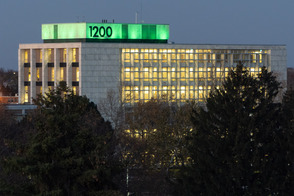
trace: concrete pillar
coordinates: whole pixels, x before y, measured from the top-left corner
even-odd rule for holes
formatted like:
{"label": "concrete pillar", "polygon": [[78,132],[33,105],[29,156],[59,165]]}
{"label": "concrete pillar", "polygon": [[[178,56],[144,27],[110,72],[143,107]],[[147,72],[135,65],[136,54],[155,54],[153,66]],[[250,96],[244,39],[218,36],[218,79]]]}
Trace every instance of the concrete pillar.
{"label": "concrete pillar", "polygon": [[31,58],[30,62],[31,62],[30,64],[31,74],[30,91],[30,97],[31,97],[30,101],[31,105],[33,102],[33,98],[36,98],[36,49],[31,49]]}
{"label": "concrete pillar", "polygon": [[66,62],[66,68],[67,72],[66,70],[67,74],[66,73],[67,80],[66,78],[67,85],[71,90],[72,88],[72,50],[69,48],[65,48],[67,49]]}
{"label": "concrete pillar", "polygon": [[17,96],[19,96],[18,101],[19,104],[24,103],[24,97],[25,93],[24,84],[24,53],[23,49],[18,49],[18,91],[19,95]]}

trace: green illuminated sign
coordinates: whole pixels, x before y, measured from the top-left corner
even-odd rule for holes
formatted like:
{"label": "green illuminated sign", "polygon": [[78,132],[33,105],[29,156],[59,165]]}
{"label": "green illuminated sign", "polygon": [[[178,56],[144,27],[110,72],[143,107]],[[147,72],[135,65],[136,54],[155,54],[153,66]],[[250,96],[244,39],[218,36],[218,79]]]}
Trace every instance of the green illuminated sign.
{"label": "green illuminated sign", "polygon": [[149,24],[128,24],[106,23],[67,23],[63,24],[42,24],[42,40],[51,42],[50,41],[54,42],[63,41],[77,40],[94,41],[103,41],[138,42],[144,41],[145,42],[167,42],[169,35],[169,25]]}

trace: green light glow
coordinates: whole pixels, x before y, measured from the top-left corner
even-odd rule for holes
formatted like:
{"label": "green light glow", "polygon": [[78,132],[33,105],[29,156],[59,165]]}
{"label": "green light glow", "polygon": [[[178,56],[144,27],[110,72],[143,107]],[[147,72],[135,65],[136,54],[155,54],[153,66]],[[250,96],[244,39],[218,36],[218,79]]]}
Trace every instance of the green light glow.
{"label": "green light glow", "polygon": [[56,23],[58,24],[42,24],[42,40],[65,40],[76,39],[99,40],[146,40],[148,43],[148,40],[160,40],[167,41],[169,37],[169,25],[149,24],[128,24],[106,23],[66,23],[62,24]]}

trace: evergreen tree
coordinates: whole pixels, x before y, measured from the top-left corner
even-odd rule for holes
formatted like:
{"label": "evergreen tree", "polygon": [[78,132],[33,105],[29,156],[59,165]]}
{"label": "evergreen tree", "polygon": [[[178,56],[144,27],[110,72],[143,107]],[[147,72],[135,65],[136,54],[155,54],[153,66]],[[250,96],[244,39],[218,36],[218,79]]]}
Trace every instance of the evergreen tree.
{"label": "evergreen tree", "polygon": [[10,158],[7,165],[13,170],[18,171],[24,175],[28,180],[32,190],[27,190],[28,194],[47,195],[105,195],[106,193],[113,194],[117,192],[111,190],[115,188],[112,178],[115,174],[117,165],[111,149],[113,131],[109,123],[104,121],[97,109],[95,104],[85,97],[75,95],[67,89],[61,87],[56,90],[51,91],[44,96],[40,96],[34,101],[38,108],[35,114],[25,119],[30,128],[26,134],[28,140],[22,147],[22,149],[17,149],[18,153]]}
{"label": "evergreen tree", "polygon": [[207,99],[206,108],[197,108],[193,110],[193,115],[192,120],[194,127],[190,137],[191,141],[189,148],[193,162],[190,167],[183,170],[185,176],[182,180],[183,189],[181,190],[188,195],[277,195],[281,194],[284,195],[294,190],[290,184],[294,182],[289,177],[291,170],[289,164],[293,162],[287,154],[294,149],[289,149],[289,141],[281,123],[283,122],[281,106],[279,103],[275,103],[274,100],[278,93],[280,86],[273,75],[264,68],[260,74],[256,77],[251,76],[244,66],[239,64],[234,71],[231,71],[222,88],[213,90]]}

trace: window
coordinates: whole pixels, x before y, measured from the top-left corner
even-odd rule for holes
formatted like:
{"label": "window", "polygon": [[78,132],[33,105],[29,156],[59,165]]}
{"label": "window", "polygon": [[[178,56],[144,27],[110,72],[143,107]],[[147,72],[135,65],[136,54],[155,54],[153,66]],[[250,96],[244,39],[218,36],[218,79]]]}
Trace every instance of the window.
{"label": "window", "polygon": [[134,68],[134,79],[135,81],[139,81],[139,68],[135,67],[137,68]]}
{"label": "window", "polygon": [[163,80],[167,80],[167,68],[162,68],[162,78]]}
{"label": "window", "polygon": [[124,53],[124,62],[130,62],[130,53]]}
{"label": "window", "polygon": [[73,57],[72,62],[79,62],[79,49],[77,48],[73,48],[72,51],[72,57],[73,55],[72,59]]}
{"label": "window", "polygon": [[143,95],[145,100],[148,100],[149,98],[149,87],[147,86],[148,87],[144,87],[144,95]]}
{"label": "window", "polygon": [[139,61],[139,53],[134,53],[134,62],[138,63]]}
{"label": "window", "polygon": [[60,81],[65,81],[66,79],[66,68],[65,67],[61,67],[60,70]]}
{"label": "window", "polygon": [[171,68],[171,72],[172,70],[171,74],[172,80],[175,81],[176,77],[176,72],[175,71],[176,69],[175,68]]}
{"label": "window", "polygon": [[72,70],[72,81],[74,81],[78,82],[79,80],[79,67],[73,67]]}
{"label": "window", "polygon": [[73,86],[72,88],[74,95],[78,95],[79,94],[78,91],[78,86]]}
{"label": "window", "polygon": [[[48,49],[47,52],[47,56],[49,64],[50,63],[54,62],[54,57],[53,53],[54,49]],[[63,62],[62,60],[61,62]]]}
{"label": "window", "polygon": [[30,51],[31,50],[27,49],[25,50],[24,51],[24,63],[29,63],[30,61]]}
{"label": "window", "polygon": [[185,99],[186,97],[186,87],[185,86],[181,86],[181,92],[180,90],[181,98],[181,99]]}
{"label": "window", "polygon": [[60,62],[67,62],[67,49],[60,49]]}
{"label": "window", "polygon": [[41,81],[42,79],[42,72],[41,68],[37,67],[39,68],[36,68],[36,75],[37,81]]}
{"label": "window", "polygon": [[130,81],[131,73],[130,72],[130,68],[125,68],[125,81]]}
{"label": "window", "polygon": [[54,72],[54,68],[52,67],[48,67],[48,81],[54,81],[54,76],[55,76]]}
{"label": "window", "polygon": [[190,68],[189,70],[189,74],[190,80],[193,80],[194,79],[194,75],[193,68]]}
{"label": "window", "polygon": [[152,97],[156,99],[157,99],[157,86],[153,86],[152,89]]}
{"label": "window", "polygon": [[23,102],[29,102],[29,86],[25,86],[25,101]]}
{"label": "window", "polygon": [[157,68],[153,68],[153,80],[156,81],[157,81],[158,75]]}
{"label": "window", "polygon": [[36,63],[42,63],[42,49],[38,49],[35,51],[36,55]]}
{"label": "window", "polygon": [[145,81],[148,81],[149,79],[149,68],[145,68],[143,69],[144,73],[143,71],[143,77]]}

